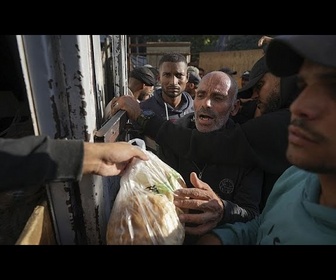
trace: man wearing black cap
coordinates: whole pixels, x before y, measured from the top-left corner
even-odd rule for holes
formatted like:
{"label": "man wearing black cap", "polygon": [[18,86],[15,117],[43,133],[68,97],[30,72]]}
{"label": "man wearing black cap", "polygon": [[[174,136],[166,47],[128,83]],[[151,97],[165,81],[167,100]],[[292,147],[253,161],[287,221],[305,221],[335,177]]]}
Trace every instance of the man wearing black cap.
{"label": "man wearing black cap", "polygon": [[134,68],[130,73],[129,77],[128,86],[131,91],[132,91],[133,95],[137,100],[142,101],[147,99],[151,96],[152,96],[154,90],[154,86],[156,83],[156,79],[153,73],[149,68],[145,66],[141,66],[141,67]]}
{"label": "man wearing black cap", "polygon": [[186,85],[185,91],[189,93],[192,98],[193,99],[194,99],[196,92],[196,91],[201,80],[200,76],[193,72],[190,72],[188,81]]}
{"label": "man wearing black cap", "polygon": [[246,70],[246,72],[245,70],[241,76],[241,87],[243,87],[249,82],[250,76],[250,71]]}
{"label": "man wearing black cap", "polygon": [[336,182],[336,122],[336,51],[336,35],[292,35],[290,36],[278,36],[270,42],[266,54],[266,62],[271,72],[276,76],[286,77],[297,73],[300,87],[300,94],[290,106],[291,120],[288,129],[288,144],[286,155],[293,166],[287,169],[276,183],[270,195],[265,208],[259,217],[246,224],[242,223],[228,224],[214,230],[200,239],[199,244],[270,244],[336,245],[336,194],[335,190]]}
{"label": "man wearing black cap", "polygon": [[235,121],[239,123],[243,123],[248,120],[257,116],[271,112],[276,110],[280,108],[281,103],[280,94],[280,78],[270,73],[265,61],[265,57],[263,56],[254,64],[251,70],[249,77],[249,81],[239,90],[238,97],[240,101],[240,109],[238,114],[234,118]]}
{"label": "man wearing black cap", "polygon": [[[132,70],[129,75],[128,80],[128,94],[131,95],[139,102],[146,100],[153,95],[154,87],[156,83],[156,79],[153,73],[150,68],[145,66],[140,66],[142,67],[137,67]],[[114,104],[112,99],[105,107],[105,115],[107,118],[110,114],[111,107]]]}

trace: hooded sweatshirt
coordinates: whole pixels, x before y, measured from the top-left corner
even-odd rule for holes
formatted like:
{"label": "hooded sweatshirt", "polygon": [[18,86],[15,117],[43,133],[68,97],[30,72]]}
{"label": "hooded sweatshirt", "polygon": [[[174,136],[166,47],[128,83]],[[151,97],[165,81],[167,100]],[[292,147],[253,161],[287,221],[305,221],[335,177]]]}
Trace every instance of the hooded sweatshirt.
{"label": "hooded sweatshirt", "polygon": [[336,245],[336,209],[319,204],[319,197],[321,190],[319,179],[317,175],[292,166],[279,178],[270,195],[264,210],[260,216],[247,223],[226,224],[218,228],[213,231],[221,240],[223,244],[228,245],[332,245]]}
{"label": "hooded sweatshirt", "polygon": [[152,97],[140,103],[141,110],[150,110],[154,112],[158,116],[165,120],[170,120],[173,122],[185,115],[189,113],[194,112],[193,104],[193,100],[190,95],[186,92],[182,92],[181,97],[181,101],[177,108],[172,107],[172,106],[164,101],[162,97],[162,88],[155,90]]}

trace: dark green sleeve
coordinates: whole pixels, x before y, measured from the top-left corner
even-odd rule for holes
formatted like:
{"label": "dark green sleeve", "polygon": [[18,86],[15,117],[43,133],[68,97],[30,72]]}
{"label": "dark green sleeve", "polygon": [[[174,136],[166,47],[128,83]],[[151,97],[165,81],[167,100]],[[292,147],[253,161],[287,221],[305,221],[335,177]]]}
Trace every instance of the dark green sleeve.
{"label": "dark green sleeve", "polygon": [[46,136],[29,136],[18,139],[8,139],[0,138],[0,177],[1,179],[0,190],[7,190],[28,187],[34,185],[41,185],[52,181],[71,180],[80,180],[82,175],[82,170],[84,147],[82,140],[58,140],[52,139]]}

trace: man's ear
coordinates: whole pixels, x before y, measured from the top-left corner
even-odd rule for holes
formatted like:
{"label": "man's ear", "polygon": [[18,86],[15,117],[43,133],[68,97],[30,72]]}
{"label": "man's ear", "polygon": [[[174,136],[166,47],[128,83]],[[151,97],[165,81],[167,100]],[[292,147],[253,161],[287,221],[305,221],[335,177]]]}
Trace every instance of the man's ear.
{"label": "man's ear", "polygon": [[232,106],[231,109],[230,115],[233,116],[235,116],[238,112],[240,107],[240,103],[239,99],[237,99]]}

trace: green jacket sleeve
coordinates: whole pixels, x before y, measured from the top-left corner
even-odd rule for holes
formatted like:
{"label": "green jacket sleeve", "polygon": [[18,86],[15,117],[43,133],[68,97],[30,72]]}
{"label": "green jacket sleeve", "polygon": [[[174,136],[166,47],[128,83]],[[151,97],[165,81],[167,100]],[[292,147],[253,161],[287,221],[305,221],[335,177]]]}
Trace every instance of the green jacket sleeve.
{"label": "green jacket sleeve", "polygon": [[260,215],[252,220],[245,223],[243,222],[239,222],[232,224],[227,223],[212,230],[212,233],[216,235],[221,241],[223,245],[256,245],[260,220]]}

